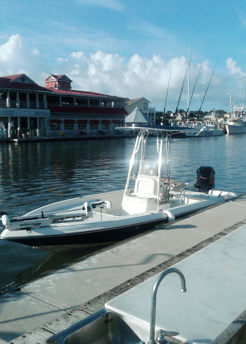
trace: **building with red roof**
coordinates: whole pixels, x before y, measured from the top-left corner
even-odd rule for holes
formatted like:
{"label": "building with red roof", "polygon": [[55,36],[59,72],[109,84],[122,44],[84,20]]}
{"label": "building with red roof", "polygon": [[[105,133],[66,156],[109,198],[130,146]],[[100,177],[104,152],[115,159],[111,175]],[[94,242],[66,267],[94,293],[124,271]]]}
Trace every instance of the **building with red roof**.
{"label": "building with red roof", "polygon": [[125,98],[92,92],[73,90],[71,86],[72,80],[65,75],[58,75],[50,74],[45,80],[45,87],[39,86],[25,74],[20,74],[8,76],[0,77],[0,127],[5,128],[7,138],[31,136],[50,136],[65,135],[69,136],[92,135],[113,135],[115,127],[123,126],[125,122],[125,118],[128,114],[124,107],[126,100]]}

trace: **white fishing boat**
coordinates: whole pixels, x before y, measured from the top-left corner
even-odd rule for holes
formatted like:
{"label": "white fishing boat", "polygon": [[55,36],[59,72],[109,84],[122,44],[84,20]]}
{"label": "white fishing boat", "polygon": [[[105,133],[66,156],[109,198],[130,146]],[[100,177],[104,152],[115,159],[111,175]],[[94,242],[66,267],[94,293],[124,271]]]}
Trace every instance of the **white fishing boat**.
{"label": "white fishing boat", "polygon": [[246,132],[246,124],[241,118],[237,117],[232,117],[225,123],[226,132],[228,135],[235,134],[245,134]]}
{"label": "white fishing boat", "polygon": [[[19,217],[10,217],[7,213],[2,214],[3,230],[1,234],[1,239],[33,246],[78,245],[105,244],[121,240],[159,224],[170,221],[182,216],[225,201],[236,196],[234,193],[214,190],[214,170],[210,167],[201,167],[197,170],[196,189],[188,190],[188,184],[179,182],[172,182],[170,174],[170,143],[171,131],[151,128],[134,128],[139,130],[131,158],[125,189],[116,191],[79,197],[58,202],[41,207]],[[152,132],[156,134],[158,138],[147,139]],[[147,144],[150,140],[152,144],[156,140],[156,147]]]}
{"label": "white fishing boat", "polygon": [[231,94],[229,91],[230,99],[230,104],[231,114],[225,124],[226,133],[229,135],[234,134],[245,134],[246,132],[246,124],[245,107],[243,106],[238,106],[236,105],[232,106]]}

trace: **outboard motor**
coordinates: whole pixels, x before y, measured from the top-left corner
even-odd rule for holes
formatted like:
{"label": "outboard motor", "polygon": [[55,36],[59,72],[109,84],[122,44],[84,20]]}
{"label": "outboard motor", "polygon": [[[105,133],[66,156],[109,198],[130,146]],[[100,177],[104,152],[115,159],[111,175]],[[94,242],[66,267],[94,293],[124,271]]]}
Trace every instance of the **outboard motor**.
{"label": "outboard motor", "polygon": [[209,166],[202,166],[196,171],[197,175],[196,182],[194,186],[195,187],[202,190],[207,192],[212,189],[214,188],[215,180],[215,172],[213,168]]}

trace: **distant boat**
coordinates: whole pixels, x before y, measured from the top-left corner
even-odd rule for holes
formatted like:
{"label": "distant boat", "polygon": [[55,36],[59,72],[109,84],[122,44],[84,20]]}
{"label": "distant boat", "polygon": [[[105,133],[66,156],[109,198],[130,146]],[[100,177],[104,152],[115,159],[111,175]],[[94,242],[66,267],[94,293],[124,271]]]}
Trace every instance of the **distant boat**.
{"label": "distant boat", "polygon": [[190,129],[185,132],[186,137],[205,137],[218,136],[222,136],[224,133],[222,129],[218,129],[213,121],[208,121],[204,123],[201,123],[193,128]]}
{"label": "distant boat", "polygon": [[183,130],[180,134],[180,136],[184,138],[187,137],[203,137],[222,136],[225,132],[221,129],[217,128],[214,121],[211,120],[204,122],[197,121],[199,122],[195,122],[179,123],[179,124],[182,128],[187,130]]}
{"label": "distant boat", "polygon": [[231,115],[225,124],[226,133],[229,135],[234,134],[245,134],[246,132],[246,126],[245,117],[246,119],[245,111],[245,107],[243,106],[240,107],[236,106],[232,106],[231,92],[229,92],[230,99],[230,103]]}
{"label": "distant boat", "polygon": [[243,120],[242,118],[238,117],[232,117],[225,123],[226,132],[228,135],[235,134],[245,134],[246,132],[246,124]]}

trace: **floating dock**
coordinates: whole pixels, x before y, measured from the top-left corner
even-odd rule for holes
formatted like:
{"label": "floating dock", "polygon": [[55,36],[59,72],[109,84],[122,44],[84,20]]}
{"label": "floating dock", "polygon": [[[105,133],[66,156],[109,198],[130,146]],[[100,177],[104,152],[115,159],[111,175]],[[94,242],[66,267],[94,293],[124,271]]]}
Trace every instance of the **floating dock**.
{"label": "floating dock", "polygon": [[[151,231],[102,250],[84,259],[58,271],[24,286],[19,290],[10,290],[0,296],[0,343],[25,344],[44,344],[50,337],[101,309],[107,304],[110,309],[119,309],[119,304],[125,305],[128,298],[142,304],[142,299],[146,300],[147,308],[140,312],[136,304],[132,304],[132,311],[144,317],[144,321],[148,321],[148,307],[150,312],[151,287],[156,279],[156,275],[170,267],[176,266],[185,274],[187,285],[187,293],[180,298],[169,296],[172,300],[168,305],[169,318],[166,329],[180,332],[180,336],[192,343],[211,343],[215,344],[245,343],[246,305],[245,291],[246,275],[246,252],[245,248],[246,230],[246,195],[244,195],[181,220],[159,226]],[[157,306],[159,297],[163,307],[167,306],[165,301],[170,286],[179,292],[181,282],[176,279],[170,283],[167,279],[162,281],[163,289],[158,291]]]}

